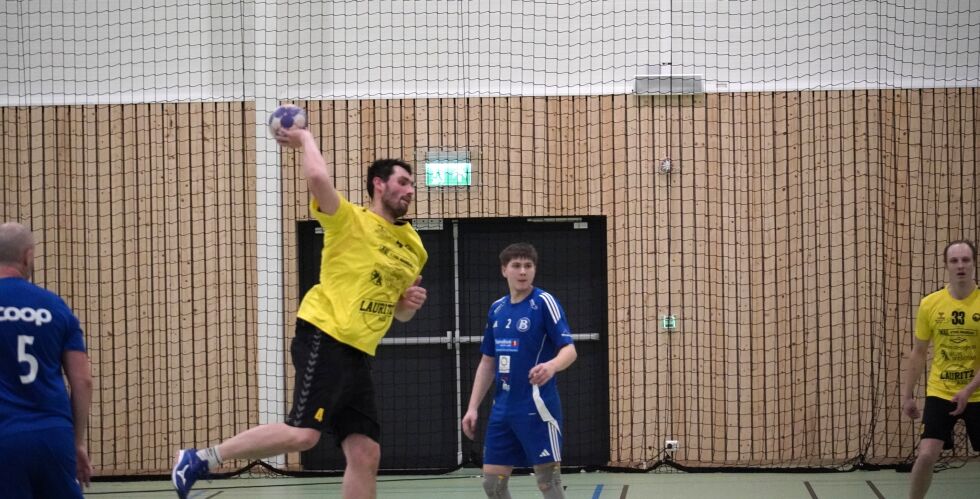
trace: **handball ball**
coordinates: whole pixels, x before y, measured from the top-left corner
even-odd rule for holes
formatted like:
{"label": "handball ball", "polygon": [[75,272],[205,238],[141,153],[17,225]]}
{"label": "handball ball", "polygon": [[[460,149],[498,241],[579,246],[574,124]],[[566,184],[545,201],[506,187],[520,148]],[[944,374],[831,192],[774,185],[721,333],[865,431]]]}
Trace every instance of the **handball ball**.
{"label": "handball ball", "polygon": [[275,109],[268,119],[268,125],[270,130],[273,135],[281,128],[307,128],[307,117],[303,109],[294,105],[282,105]]}

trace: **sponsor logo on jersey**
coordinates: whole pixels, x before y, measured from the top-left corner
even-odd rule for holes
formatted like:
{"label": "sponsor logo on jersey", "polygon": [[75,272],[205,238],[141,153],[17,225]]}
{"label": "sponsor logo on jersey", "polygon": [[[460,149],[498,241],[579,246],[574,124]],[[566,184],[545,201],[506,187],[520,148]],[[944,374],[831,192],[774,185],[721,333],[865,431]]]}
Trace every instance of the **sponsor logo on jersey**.
{"label": "sponsor logo on jersey", "polygon": [[974,375],[974,371],[969,369],[963,370],[948,370],[944,372],[940,375],[940,379],[944,380],[955,381],[964,381],[972,379]]}
{"label": "sponsor logo on jersey", "polygon": [[947,362],[972,362],[976,355],[974,346],[968,346],[965,348],[960,348],[953,350],[940,349],[938,353],[943,360]]}
{"label": "sponsor logo on jersey", "polygon": [[392,315],[394,311],[395,305],[387,302],[381,302],[370,300],[362,300],[359,309],[361,312],[375,315],[388,316]]}
{"label": "sponsor logo on jersey", "polygon": [[509,355],[502,355],[498,357],[498,370],[500,374],[509,374],[511,367],[511,360]]}
{"label": "sponsor logo on jersey", "polygon": [[956,391],[968,383],[974,376],[974,370],[962,364],[953,364],[948,367],[940,374],[939,378],[946,389],[952,391]]}
{"label": "sponsor logo on jersey", "polygon": [[519,349],[519,340],[515,339],[506,338],[502,339],[495,339],[495,348],[497,352],[517,352]]}
{"label": "sponsor logo on jersey", "polygon": [[13,321],[20,321],[32,323],[39,327],[52,321],[52,315],[50,311],[44,308],[38,309],[27,307],[20,308],[14,307],[0,307],[0,322]]}

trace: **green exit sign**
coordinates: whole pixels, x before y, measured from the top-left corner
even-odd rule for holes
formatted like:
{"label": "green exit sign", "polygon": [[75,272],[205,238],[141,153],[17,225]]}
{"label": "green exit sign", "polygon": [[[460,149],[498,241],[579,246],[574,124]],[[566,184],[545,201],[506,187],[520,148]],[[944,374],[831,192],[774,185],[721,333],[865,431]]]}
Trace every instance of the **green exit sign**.
{"label": "green exit sign", "polygon": [[668,331],[672,331],[676,329],[677,322],[675,315],[666,315],[662,317],[662,328]]}
{"label": "green exit sign", "polygon": [[472,162],[451,162],[439,161],[437,162],[425,162],[425,169],[426,185],[430,187],[445,187],[470,186],[472,181]]}

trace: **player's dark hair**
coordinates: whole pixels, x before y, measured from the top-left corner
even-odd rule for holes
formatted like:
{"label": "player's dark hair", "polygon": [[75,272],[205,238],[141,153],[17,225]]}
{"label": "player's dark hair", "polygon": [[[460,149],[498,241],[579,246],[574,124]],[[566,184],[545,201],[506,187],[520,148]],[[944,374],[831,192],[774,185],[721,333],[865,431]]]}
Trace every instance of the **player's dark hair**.
{"label": "player's dark hair", "polygon": [[970,249],[972,254],[972,258],[974,262],[976,262],[977,256],[977,249],[975,245],[972,241],[966,240],[961,239],[952,241],[947,244],[944,250],[944,263],[946,263],[948,259],[948,251],[953,245],[960,244],[966,244]]}
{"label": "player's dark hair", "polygon": [[399,166],[405,169],[408,173],[412,174],[412,166],[402,160],[394,159],[380,159],[373,162],[368,169],[367,176],[367,190],[369,195],[373,200],[374,190],[373,179],[378,178],[386,182],[393,172],[395,167]]}
{"label": "player's dark hair", "polygon": [[530,260],[536,267],[538,262],[538,255],[536,250],[531,244],[524,242],[511,244],[502,250],[499,256],[501,266],[505,266],[509,264],[510,261],[520,258]]}

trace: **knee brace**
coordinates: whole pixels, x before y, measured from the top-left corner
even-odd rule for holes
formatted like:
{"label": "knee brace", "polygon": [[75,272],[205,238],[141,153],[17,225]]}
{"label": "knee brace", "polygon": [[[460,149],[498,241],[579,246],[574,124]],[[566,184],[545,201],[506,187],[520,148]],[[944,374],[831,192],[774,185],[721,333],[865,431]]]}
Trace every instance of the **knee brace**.
{"label": "knee brace", "polygon": [[560,466],[557,462],[547,464],[534,466],[535,474],[538,486],[542,493],[545,499],[564,499],[564,494],[561,483]]}
{"label": "knee brace", "polygon": [[487,496],[490,499],[511,499],[508,488],[509,475],[487,475],[485,474],[483,478],[483,486]]}

